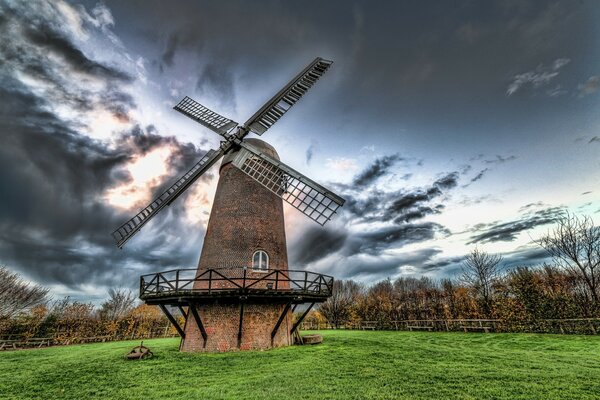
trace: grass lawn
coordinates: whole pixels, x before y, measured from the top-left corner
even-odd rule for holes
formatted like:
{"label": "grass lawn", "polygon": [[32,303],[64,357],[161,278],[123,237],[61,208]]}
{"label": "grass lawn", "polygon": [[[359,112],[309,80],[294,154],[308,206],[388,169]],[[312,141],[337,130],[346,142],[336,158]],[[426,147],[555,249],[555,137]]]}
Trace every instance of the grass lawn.
{"label": "grass lawn", "polygon": [[70,346],[0,353],[0,399],[293,399],[381,399],[408,398],[515,399],[520,398],[559,399],[600,399],[600,337],[523,334],[498,334],[418,332],[322,331],[325,343],[315,346],[297,346],[267,351],[214,354],[187,354],[178,352],[178,339],[161,339],[144,341],[156,353],[154,358],[142,361],[125,361],[121,356],[139,342],[119,342]]}

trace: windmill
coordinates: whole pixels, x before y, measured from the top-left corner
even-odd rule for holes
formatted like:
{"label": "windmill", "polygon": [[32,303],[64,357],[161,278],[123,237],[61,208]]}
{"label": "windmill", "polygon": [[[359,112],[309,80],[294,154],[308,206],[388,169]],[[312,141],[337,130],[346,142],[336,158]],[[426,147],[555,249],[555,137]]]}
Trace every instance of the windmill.
{"label": "windmill", "polygon": [[[219,148],[210,150],[188,171],[146,207],[111,233],[121,249],[139,230],[164,208],[174,201],[223,156],[219,179],[198,268],[191,270],[176,270],[141,276],[140,297],[149,304],[158,304],[182,336],[181,349],[185,351],[224,351],[236,349],[265,348],[290,344],[300,322],[316,302],[322,302],[331,294],[333,278],[313,272],[288,270],[282,199],[320,225],[327,223],[344,203],[344,199],[280,161],[275,149],[263,141],[245,137],[251,132],[262,135],[282,117],[317,81],[329,68],[333,62],[317,57],[243,124],[224,117],[186,96],[174,109],[222,136]],[[291,325],[291,313],[297,305],[306,302],[312,303],[297,323]],[[166,306],[178,307],[185,318],[185,326],[181,327]],[[245,311],[249,316],[244,327]],[[279,329],[284,324],[288,329]]]}

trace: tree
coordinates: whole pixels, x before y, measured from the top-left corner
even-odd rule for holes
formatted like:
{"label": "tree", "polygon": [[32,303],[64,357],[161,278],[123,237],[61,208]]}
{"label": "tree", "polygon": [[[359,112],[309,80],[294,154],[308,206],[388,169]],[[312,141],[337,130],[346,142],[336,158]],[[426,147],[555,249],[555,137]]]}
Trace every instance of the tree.
{"label": "tree", "polygon": [[109,298],[102,304],[99,312],[102,319],[107,320],[117,320],[122,318],[130,312],[131,312],[135,305],[135,297],[130,290],[122,289],[116,289],[112,288],[108,290]]}
{"label": "tree", "polygon": [[591,299],[597,308],[600,304],[600,226],[595,226],[593,220],[588,216],[579,217],[566,213],[558,221],[557,227],[539,240],[539,244],[548,251],[558,265],[582,278],[586,285]]}
{"label": "tree", "polygon": [[493,286],[500,276],[500,265],[503,259],[501,256],[489,254],[476,248],[468,255],[463,263],[461,279],[463,283],[469,286],[474,290],[482,304],[484,312],[487,318],[491,315],[492,303]]}
{"label": "tree", "polygon": [[26,311],[37,305],[42,304],[46,302],[49,289],[44,287],[26,282],[19,274],[9,271],[5,266],[0,266],[0,319],[6,318],[10,318],[18,314]]}
{"label": "tree", "polygon": [[345,281],[341,280],[334,281],[332,294],[319,308],[319,310],[331,324],[337,327],[342,324],[347,323],[350,319],[352,314],[352,310],[356,305],[357,298],[359,297],[363,289],[361,285],[351,280]]}

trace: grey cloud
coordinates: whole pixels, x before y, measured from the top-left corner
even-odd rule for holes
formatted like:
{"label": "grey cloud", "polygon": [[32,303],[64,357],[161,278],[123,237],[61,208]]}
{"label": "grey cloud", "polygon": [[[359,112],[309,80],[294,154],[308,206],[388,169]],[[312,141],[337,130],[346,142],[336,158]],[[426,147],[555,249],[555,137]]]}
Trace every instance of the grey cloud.
{"label": "grey cloud", "polygon": [[502,164],[516,159],[518,158],[514,155],[506,156],[496,155],[496,157],[492,159],[487,160],[483,160],[485,164]]}
{"label": "grey cloud", "polygon": [[[144,229],[145,235],[132,241],[127,249],[120,251],[114,246],[110,232],[131,216],[129,211],[113,208],[104,198],[106,191],[131,179],[125,167],[129,161],[159,147],[168,145],[176,150],[168,161],[169,172],[176,176],[181,174],[205,152],[171,137],[160,136],[154,126],[148,126],[145,130],[138,126],[116,138],[112,146],[85,136],[85,127],[64,120],[53,111],[52,103],[63,98],[79,112],[92,112],[97,107],[105,107],[124,118],[136,102],[123,90],[131,81],[128,75],[90,59],[61,32],[59,21],[47,20],[43,26],[28,22],[27,34],[23,35],[0,21],[0,29],[9,39],[0,48],[3,58],[10,54],[10,64],[0,64],[0,98],[12,100],[0,103],[0,128],[3,144],[0,148],[0,244],[1,262],[44,284],[62,284],[75,291],[87,285],[102,286],[122,286],[124,282],[135,285],[140,274],[150,269],[190,265],[195,263],[201,240],[202,231],[186,222],[181,199],[159,215]],[[93,76],[104,84],[103,91],[92,93],[55,75],[65,63],[70,68]],[[33,92],[15,76],[15,71],[27,69],[37,73],[41,80],[52,83],[52,96],[46,97]],[[46,59],[43,47],[59,55],[61,62],[56,65],[52,59]],[[28,8],[22,13],[14,13],[14,19],[32,15]],[[157,192],[167,182],[157,182],[150,190]],[[32,3],[21,3],[25,7],[37,7]],[[173,236],[181,239],[173,242]]]}
{"label": "grey cloud", "polygon": [[161,58],[163,63],[168,66],[172,66],[174,58],[178,45],[178,36],[175,34],[171,34],[168,39],[165,50]]}
{"label": "grey cloud", "polygon": [[336,253],[343,247],[348,237],[348,232],[342,229],[336,230],[319,227],[309,227],[303,234],[298,242],[294,243],[291,249],[291,255],[292,265],[304,265]]}
{"label": "grey cloud", "polygon": [[226,66],[213,63],[209,63],[204,68],[197,82],[196,88],[201,95],[211,94],[221,101],[222,104],[231,103],[235,105],[235,100],[234,79],[233,74]]}
{"label": "grey cloud", "polygon": [[375,182],[379,178],[387,174],[390,168],[394,163],[400,159],[399,154],[392,154],[394,155],[384,156],[377,159],[369,166],[363,171],[356,176],[353,181],[353,185],[356,187],[363,187],[368,186]]}
{"label": "grey cloud", "polygon": [[307,148],[306,153],[306,164],[309,165],[312,160],[313,157],[316,150],[316,145],[315,143],[311,143],[311,145]]}
{"label": "grey cloud", "polygon": [[486,169],[481,170],[477,175],[470,180],[471,183],[475,182],[481,179],[482,179],[485,174],[485,173],[489,171],[489,168],[484,168]]}
{"label": "grey cloud", "polygon": [[571,61],[569,59],[562,58],[554,60],[550,67],[546,67],[543,65],[538,66],[535,70],[530,71],[520,74],[514,76],[506,91],[507,95],[510,96],[520,90],[523,86],[530,85],[535,88],[546,85],[557,76],[559,75],[559,70]]}
{"label": "grey cloud", "polygon": [[553,207],[537,211],[533,213],[525,213],[521,219],[513,221],[496,223],[480,226],[476,226],[476,231],[484,231],[471,236],[471,241],[466,244],[497,242],[500,241],[512,241],[516,239],[518,234],[522,232],[533,228],[537,226],[553,223],[561,216],[564,211],[561,207]]}
{"label": "grey cloud", "polygon": [[28,27],[25,31],[25,36],[32,43],[43,48],[44,50],[52,52],[63,58],[73,70],[97,77],[116,80],[123,82],[129,82],[134,79],[124,72],[117,69],[89,59],[82,51],[74,46],[72,42],[59,33],[54,31],[47,26],[42,25],[32,29]]}
{"label": "grey cloud", "polygon": [[427,222],[416,224],[404,224],[397,226],[391,226],[368,232],[357,234],[349,239],[349,244],[345,250],[347,255],[365,254],[378,255],[390,248],[399,248],[408,244],[433,239],[437,232],[442,232],[447,233],[444,227],[435,223]]}
{"label": "grey cloud", "polygon": [[396,276],[400,273],[403,266],[409,266],[414,268],[414,274],[420,274],[428,271],[427,266],[435,256],[441,253],[441,250],[433,248],[428,248],[400,255],[390,256],[366,257],[357,255],[346,258],[343,263],[333,264],[326,272],[334,275],[339,279],[359,279],[364,282],[371,283],[390,277]]}

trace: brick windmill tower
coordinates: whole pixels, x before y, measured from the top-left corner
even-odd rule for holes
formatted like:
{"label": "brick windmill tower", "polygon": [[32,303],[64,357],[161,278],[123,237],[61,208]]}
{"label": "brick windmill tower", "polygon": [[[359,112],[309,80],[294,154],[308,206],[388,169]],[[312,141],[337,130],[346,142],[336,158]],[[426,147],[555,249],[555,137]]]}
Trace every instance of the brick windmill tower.
{"label": "brick windmill tower", "polygon": [[[149,205],[113,232],[118,248],[122,246],[164,207],[170,204],[198,178],[223,156],[219,172],[220,176],[199,262],[198,269],[174,270],[141,276],[140,298],[148,304],[158,304],[182,337],[180,351],[223,351],[267,348],[290,345],[300,323],[315,303],[324,301],[331,295],[333,277],[306,271],[288,270],[288,264],[283,211],[284,200],[322,226],[331,219],[345,200],[281,162],[275,149],[264,141],[245,137],[251,132],[261,135],[289,110],[326,71],[333,62],[318,57],[287,84],[243,125],[237,123],[216,113],[187,97],[173,108],[224,137],[219,149],[209,151],[185,174]],[[298,304],[310,303],[296,323],[292,321],[292,314]],[[177,307],[186,320],[183,328],[169,310]]]}

